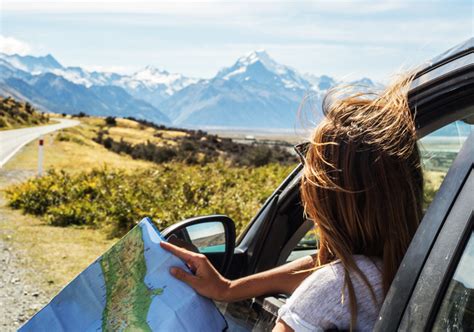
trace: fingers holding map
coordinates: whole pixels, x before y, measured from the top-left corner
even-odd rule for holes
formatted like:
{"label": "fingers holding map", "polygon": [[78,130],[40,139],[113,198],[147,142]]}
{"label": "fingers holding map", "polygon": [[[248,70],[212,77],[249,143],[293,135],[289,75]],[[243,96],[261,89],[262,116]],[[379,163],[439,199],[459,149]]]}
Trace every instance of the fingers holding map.
{"label": "fingers holding map", "polygon": [[223,331],[227,325],[224,319],[212,301],[199,295],[189,286],[173,278],[169,273],[170,267],[179,267],[188,270],[183,262],[160,246],[161,239],[159,233],[148,218],[145,218],[110,249],[81,273],[41,310],[19,329],[23,331],[117,331],[121,330],[142,331]]}

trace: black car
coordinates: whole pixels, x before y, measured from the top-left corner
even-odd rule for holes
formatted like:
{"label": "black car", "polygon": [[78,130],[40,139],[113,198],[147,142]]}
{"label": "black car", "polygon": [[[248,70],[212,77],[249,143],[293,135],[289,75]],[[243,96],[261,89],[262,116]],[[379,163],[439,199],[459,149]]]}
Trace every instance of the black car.
{"label": "black car", "polygon": [[[474,37],[442,54],[418,72],[409,92],[409,103],[416,122],[425,176],[425,211],[423,219],[412,241],[386,297],[375,327],[376,331],[413,330],[474,330],[474,237],[473,233],[474,181],[474,136],[473,132],[474,116]],[[173,234],[192,243],[209,258],[224,276],[233,279],[270,269],[302,256],[315,253],[317,241],[312,232],[313,223],[304,218],[299,193],[299,182],[303,166],[299,164],[267,200],[242,234],[235,241],[235,228],[231,219],[221,215],[200,217],[187,220],[172,226],[163,232],[164,237]],[[226,317],[231,331],[270,330],[275,323],[278,309],[284,304],[287,295],[273,294],[268,296],[232,303],[218,303],[219,307]]]}

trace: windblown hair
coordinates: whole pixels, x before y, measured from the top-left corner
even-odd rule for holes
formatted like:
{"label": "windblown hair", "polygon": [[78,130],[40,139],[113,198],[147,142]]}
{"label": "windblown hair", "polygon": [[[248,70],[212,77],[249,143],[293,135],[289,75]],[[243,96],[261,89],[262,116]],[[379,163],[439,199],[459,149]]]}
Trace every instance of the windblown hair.
{"label": "windblown hair", "polygon": [[313,132],[306,156],[300,191],[306,216],[315,222],[320,242],[316,266],[322,266],[339,259],[345,271],[344,285],[348,293],[352,328],[357,320],[357,301],[350,274],[359,276],[369,289],[375,302],[375,293],[364,274],[355,263],[353,255],[363,255],[381,259],[383,263],[382,274],[383,289],[386,294],[422,216],[423,180],[419,152],[416,141],[416,130],[413,117],[408,107],[407,94],[411,76],[399,80],[380,93],[355,93],[348,95],[346,91],[332,92],[325,98],[324,107],[325,117]]}

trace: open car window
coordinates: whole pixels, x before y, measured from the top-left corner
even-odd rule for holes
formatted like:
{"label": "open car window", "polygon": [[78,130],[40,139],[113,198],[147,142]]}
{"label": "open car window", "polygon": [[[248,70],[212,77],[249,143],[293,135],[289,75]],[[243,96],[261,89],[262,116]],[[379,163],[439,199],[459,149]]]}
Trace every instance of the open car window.
{"label": "open car window", "polygon": [[[424,187],[423,210],[425,212],[436,194],[446,174],[467,138],[473,130],[473,126],[462,121],[455,121],[437,130],[422,138],[417,142],[420,150],[424,179]],[[286,261],[290,262],[304,256],[314,254],[318,244],[316,230],[313,228],[306,233],[291,252]]]}
{"label": "open car window", "polygon": [[420,151],[424,177],[424,201],[423,207],[425,212],[431,203],[439,188],[447,172],[460,150],[463,144],[469,135],[473,130],[473,126],[462,121],[456,121],[435,131],[419,140],[419,147]]}
{"label": "open car window", "polygon": [[313,227],[307,232],[292,251],[286,261],[289,262],[293,261],[302,257],[314,254],[318,246],[318,236],[315,227]]}

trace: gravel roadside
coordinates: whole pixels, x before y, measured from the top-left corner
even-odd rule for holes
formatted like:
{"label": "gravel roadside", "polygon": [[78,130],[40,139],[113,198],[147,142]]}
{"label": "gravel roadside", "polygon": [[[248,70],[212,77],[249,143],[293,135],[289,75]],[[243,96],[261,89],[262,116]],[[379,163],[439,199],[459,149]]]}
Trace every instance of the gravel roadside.
{"label": "gravel roadside", "polygon": [[[36,273],[31,269],[26,253],[17,247],[13,248],[11,241],[13,236],[7,231],[0,230],[0,268],[1,272],[0,281],[0,331],[15,331],[35,313],[45,305],[49,300],[51,295],[39,287],[46,282]],[[24,180],[32,175],[32,172],[24,171],[6,171],[0,168],[0,190],[10,184]],[[7,217],[4,214],[0,213],[0,223],[8,223]],[[4,208],[6,203],[0,192],[0,207]]]}

